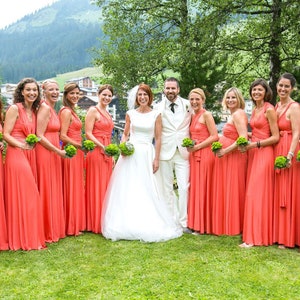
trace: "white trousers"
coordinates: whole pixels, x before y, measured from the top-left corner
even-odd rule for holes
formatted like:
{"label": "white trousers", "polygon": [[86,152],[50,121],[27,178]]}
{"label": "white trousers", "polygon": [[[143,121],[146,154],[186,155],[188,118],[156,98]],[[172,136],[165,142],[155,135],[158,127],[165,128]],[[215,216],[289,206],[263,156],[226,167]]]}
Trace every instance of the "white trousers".
{"label": "white trousers", "polygon": [[[174,218],[182,227],[187,227],[187,205],[188,201],[189,181],[189,174],[190,170],[189,161],[182,158],[178,150],[177,150],[174,155],[170,160],[160,160],[159,169],[157,173],[157,179],[160,190],[164,199],[169,207]],[[174,181],[174,171],[176,177],[178,188],[178,198],[174,191],[173,185]]]}

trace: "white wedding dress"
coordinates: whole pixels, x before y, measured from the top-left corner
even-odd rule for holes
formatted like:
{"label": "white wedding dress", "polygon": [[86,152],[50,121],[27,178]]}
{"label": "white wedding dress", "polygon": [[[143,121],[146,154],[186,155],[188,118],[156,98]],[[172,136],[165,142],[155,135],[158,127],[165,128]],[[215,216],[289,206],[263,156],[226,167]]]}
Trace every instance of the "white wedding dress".
{"label": "white wedding dress", "polygon": [[131,121],[130,136],[130,142],[134,145],[135,151],[133,155],[125,157],[120,156],[115,167],[105,196],[102,220],[102,232],[103,236],[114,241],[119,240],[139,240],[145,242],[158,242],[180,237],[182,234],[182,229],[180,225],[176,224],[164,199],[161,198],[161,194],[158,188],[155,175],[153,173],[152,164],[154,157],[154,148],[153,144],[154,128],[155,122],[159,112],[154,110],[148,113],[140,113],[135,110],[129,110],[128,113]]}

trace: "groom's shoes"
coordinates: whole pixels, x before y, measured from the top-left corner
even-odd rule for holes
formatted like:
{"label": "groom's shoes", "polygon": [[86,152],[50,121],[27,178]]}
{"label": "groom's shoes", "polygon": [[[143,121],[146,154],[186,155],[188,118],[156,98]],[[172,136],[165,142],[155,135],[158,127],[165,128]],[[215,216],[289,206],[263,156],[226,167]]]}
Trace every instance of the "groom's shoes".
{"label": "groom's shoes", "polygon": [[192,230],[186,227],[183,227],[183,232],[187,234],[191,234],[194,232]]}

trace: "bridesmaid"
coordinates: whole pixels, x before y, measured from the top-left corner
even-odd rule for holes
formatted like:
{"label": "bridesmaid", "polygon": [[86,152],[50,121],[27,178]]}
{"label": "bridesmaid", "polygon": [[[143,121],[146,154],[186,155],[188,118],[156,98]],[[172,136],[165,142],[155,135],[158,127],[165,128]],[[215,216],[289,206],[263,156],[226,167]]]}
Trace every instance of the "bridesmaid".
{"label": "bridesmaid", "polygon": [[286,73],[279,78],[277,85],[277,93],[279,97],[279,101],[275,107],[277,114],[280,137],[279,142],[275,148],[275,157],[281,155],[285,156],[289,159],[287,168],[276,170],[275,177],[274,212],[274,242],[278,243],[280,248],[300,246],[300,187],[299,183],[300,173],[300,165],[296,160],[295,156],[299,150],[300,120],[300,108],[298,103],[291,98],[291,94],[296,84],[296,80],[292,74]]}
{"label": "bridesmaid", "polygon": [[56,81],[48,80],[42,84],[44,99],[40,105],[37,115],[37,135],[40,139],[40,143],[36,146],[37,160],[38,185],[41,198],[44,224],[45,238],[47,243],[56,242],[61,238],[65,238],[65,222],[63,210],[63,199],[62,178],[61,157],[65,157],[65,151],[60,149],[59,140],[60,122],[55,110],[54,107],[59,98],[59,87]]}
{"label": "bridesmaid", "polygon": [[75,111],[75,107],[78,102],[80,95],[80,89],[76,83],[69,83],[64,86],[63,101],[63,106],[60,111],[59,114],[61,125],[60,137],[64,147],[67,144],[71,144],[77,148],[77,153],[74,157],[63,159],[63,179],[64,201],[64,206],[66,225],[66,235],[80,235],[86,228],[86,211],[85,198],[84,175],[84,153],[81,149],[82,145],[82,123]]}
{"label": "bridesmaid", "polygon": [[186,148],[191,153],[190,158],[190,185],[188,207],[188,228],[193,229],[195,234],[204,233],[211,233],[211,219],[212,191],[213,169],[215,159],[211,149],[211,145],[213,142],[218,140],[218,133],[212,114],[203,108],[206,99],[204,91],[198,87],[189,92],[189,100],[194,111],[190,127],[190,135],[195,144],[192,148]]}
{"label": "bridesmaid", "polygon": [[251,141],[246,147],[241,148],[241,152],[248,151],[247,181],[246,186],[246,195],[244,216],[243,239],[244,243],[239,246],[248,248],[254,245],[260,246],[262,245],[267,246],[273,244],[273,212],[274,190],[274,154],[273,145],[279,141],[279,132],[277,124],[277,116],[274,107],[270,102],[272,98],[272,91],[267,82],[263,79],[257,79],[251,84],[249,92],[254,104],[254,109],[250,121],[250,125],[252,130]]}
{"label": "bridesmaid", "polygon": [[45,241],[39,192],[37,185],[36,155],[34,147],[29,145],[25,141],[27,134],[36,134],[36,111],[40,101],[40,90],[36,81],[31,78],[25,78],[18,83],[14,95],[14,104],[9,107],[7,111],[4,126],[4,131],[3,135],[8,145],[7,149],[4,169],[5,173],[4,181],[5,198],[8,234],[9,249],[16,250],[20,249],[24,250],[41,249],[45,248]]}
{"label": "bridesmaid", "polygon": [[[1,137],[0,144],[0,250],[8,250],[7,229],[6,219],[4,201],[4,194],[3,190],[4,180],[3,165],[2,156],[2,152],[4,149],[3,139]],[[3,118],[2,120],[3,115],[2,113],[3,105],[1,97],[0,98],[0,132],[2,135],[2,128]]]}
{"label": "bridesmaid", "polygon": [[237,88],[233,87],[226,91],[222,103],[224,107],[230,111],[230,115],[227,122],[223,128],[223,134],[220,138],[220,143],[224,146],[217,153],[217,157],[215,161],[213,186],[212,221],[212,233],[218,235],[237,235],[241,233],[243,225],[243,216],[245,196],[246,180],[247,154],[239,153],[236,141],[239,136],[247,138],[248,135],[247,130],[248,119],[244,110],[245,104],[242,94]]}
{"label": "bridesmaid", "polygon": [[104,197],[112,171],[113,163],[113,159],[104,153],[104,147],[110,144],[112,132],[114,125],[113,121],[107,110],[108,105],[112,102],[113,90],[112,85],[106,84],[99,88],[98,93],[98,98],[99,100],[97,105],[89,109],[86,116],[85,127],[86,137],[91,140],[97,145],[94,151],[87,154],[86,161],[86,188],[87,210],[87,230],[96,233],[101,233],[101,217]]}

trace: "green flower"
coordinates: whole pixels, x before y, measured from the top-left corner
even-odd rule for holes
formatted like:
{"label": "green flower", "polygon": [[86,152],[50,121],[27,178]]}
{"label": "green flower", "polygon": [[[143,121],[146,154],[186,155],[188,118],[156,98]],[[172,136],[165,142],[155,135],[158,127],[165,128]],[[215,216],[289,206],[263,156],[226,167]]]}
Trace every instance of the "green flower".
{"label": "green flower", "polygon": [[245,137],[241,136],[239,137],[238,137],[236,141],[237,145],[242,146],[246,146],[248,145],[248,141]]}
{"label": "green flower", "polygon": [[211,150],[215,153],[222,148],[223,145],[219,142],[217,141],[215,142],[213,142],[211,146]]}
{"label": "green flower", "polygon": [[184,138],[182,141],[182,147],[193,147],[195,145],[195,141],[191,140],[193,139],[188,138]]}
{"label": "green flower", "polygon": [[120,152],[120,151],[119,147],[115,144],[110,144],[108,145],[104,148],[104,150],[105,154],[109,156],[115,156],[119,154]]}
{"label": "green flower", "polygon": [[296,159],[298,161],[300,161],[300,149],[297,154]]}
{"label": "green flower", "polygon": [[274,167],[275,165],[275,169],[279,169],[286,168],[287,164],[289,160],[288,161],[287,157],[283,156],[277,156],[275,160]]}
{"label": "green flower", "polygon": [[124,142],[120,144],[119,147],[120,150],[122,155],[125,156],[129,156],[133,154],[134,152],[134,147],[132,143],[128,142]]}
{"label": "green flower", "polygon": [[95,146],[95,143],[93,141],[89,140],[84,140],[82,144],[82,149],[87,151],[91,151],[94,150]]}
{"label": "green flower", "polygon": [[40,139],[34,134],[29,134],[28,136],[27,134],[26,140],[25,138],[26,143],[32,146],[36,144],[38,142],[39,142]]}
{"label": "green flower", "polygon": [[70,144],[67,144],[64,148],[65,152],[66,150],[66,156],[70,158],[72,158],[75,154],[76,156],[77,151],[76,147]]}
{"label": "green flower", "polygon": [[0,142],[4,141],[3,140],[3,134],[4,133],[0,132]]}

